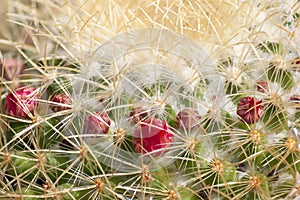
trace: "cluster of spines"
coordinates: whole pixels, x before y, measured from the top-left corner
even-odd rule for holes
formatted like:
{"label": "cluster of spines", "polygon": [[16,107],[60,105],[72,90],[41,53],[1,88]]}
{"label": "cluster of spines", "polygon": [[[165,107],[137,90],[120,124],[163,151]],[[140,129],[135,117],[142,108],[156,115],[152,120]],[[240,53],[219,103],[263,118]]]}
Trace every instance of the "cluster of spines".
{"label": "cluster of spines", "polygon": [[[1,191],[3,196],[31,198],[84,199],[100,197],[104,199],[132,198],[201,199],[245,199],[292,198],[293,187],[297,187],[298,163],[299,154],[297,136],[299,128],[299,94],[293,93],[299,85],[297,62],[286,63],[284,59],[269,63],[261,70],[264,76],[253,85],[248,83],[247,77],[239,77],[246,67],[235,67],[228,57],[229,62],[220,64],[218,68],[221,76],[225,74],[225,81],[221,88],[225,91],[224,99],[232,103],[236,112],[230,112],[224,108],[214,107],[202,116],[198,113],[197,101],[216,102],[214,96],[205,100],[202,93],[206,91],[209,80],[203,80],[193,93],[183,93],[182,103],[189,109],[183,109],[155,98],[161,93],[172,93],[172,83],[157,83],[150,85],[138,86],[137,99],[132,99],[128,94],[117,91],[120,76],[99,78],[95,80],[80,79],[80,74],[72,73],[82,66],[51,62],[40,66],[45,72],[52,69],[62,69],[54,79],[45,81],[50,85],[43,85],[44,80],[22,79],[28,85],[29,97],[19,97],[16,93],[24,93],[24,88],[13,89],[4,81],[7,89],[4,93],[3,120],[5,133],[2,137],[1,153],[2,185],[7,186]],[[258,51],[275,55],[283,53],[280,43],[265,42],[258,45]],[[147,140],[154,141],[161,135],[166,138],[167,133],[169,141],[156,145],[157,149],[153,149]],[[129,158],[122,157],[122,152],[133,157],[142,156],[138,163],[130,162]],[[103,148],[102,144],[110,144],[109,155],[102,155]],[[153,130],[157,133],[144,139],[144,135]],[[134,100],[145,100],[149,100],[146,106]],[[220,109],[221,118],[215,118],[218,113],[215,109]],[[163,166],[164,157],[169,163]],[[8,80],[8,75],[3,74],[3,79]],[[80,97],[80,93],[87,94],[84,98]],[[31,71],[38,69],[30,66]]]}

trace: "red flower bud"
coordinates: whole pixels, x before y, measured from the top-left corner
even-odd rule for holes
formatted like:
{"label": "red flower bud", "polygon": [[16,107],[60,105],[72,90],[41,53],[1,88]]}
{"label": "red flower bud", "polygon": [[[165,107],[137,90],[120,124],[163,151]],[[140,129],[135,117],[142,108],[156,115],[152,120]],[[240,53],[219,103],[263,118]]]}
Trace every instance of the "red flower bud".
{"label": "red flower bud", "polygon": [[179,128],[185,127],[184,128],[186,129],[190,129],[198,125],[201,118],[198,112],[198,111],[190,109],[184,109],[178,113],[176,118],[176,122]]}
{"label": "red flower bud", "polygon": [[250,124],[252,124],[259,121],[263,115],[264,113],[264,107],[262,103],[262,100],[258,100],[252,97],[243,97],[238,104],[237,109],[237,114],[246,122]]}
{"label": "red flower bud", "polygon": [[[55,103],[63,104],[67,105],[71,105],[71,100],[68,95],[61,93],[56,95],[55,95],[52,100]],[[55,104],[51,106],[51,110],[54,112],[58,112],[64,110],[70,109],[70,107],[62,105],[57,105]]]}
{"label": "red flower bud", "polygon": [[109,129],[111,122],[108,115],[106,113],[98,111],[98,112],[95,113],[88,116],[87,121],[85,127],[85,133],[90,134],[106,134],[109,130]]}
{"label": "red flower bud", "polygon": [[14,91],[7,95],[6,99],[5,100],[5,109],[8,114],[15,117],[27,118],[29,117],[28,115],[29,113],[33,114],[38,104],[38,99],[39,97],[35,90],[35,88],[30,86],[21,86]]}
{"label": "red flower bud", "polygon": [[165,153],[167,148],[172,146],[172,142],[174,141],[174,136],[171,132],[170,128],[164,120],[162,121],[158,119],[147,119],[147,120],[140,124],[135,131],[133,137],[133,144],[136,152],[143,154],[145,153],[149,153],[153,151],[163,149],[162,151],[157,152],[151,155],[156,156],[161,155],[164,151]]}

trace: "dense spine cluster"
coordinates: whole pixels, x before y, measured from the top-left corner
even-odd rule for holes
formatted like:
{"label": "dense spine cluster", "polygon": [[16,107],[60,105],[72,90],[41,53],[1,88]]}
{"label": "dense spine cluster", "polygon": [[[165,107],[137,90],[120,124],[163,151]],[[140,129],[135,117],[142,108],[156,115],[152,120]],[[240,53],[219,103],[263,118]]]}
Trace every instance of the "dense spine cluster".
{"label": "dense spine cluster", "polygon": [[[0,40],[1,57],[0,160],[0,199],[54,199],[58,200],[81,199],[166,199],[173,200],[224,199],[292,199],[299,198],[300,153],[299,149],[300,119],[300,85],[299,40],[296,35],[299,31],[299,5],[280,2],[238,1],[228,3],[213,1],[206,3],[190,1],[152,1],[148,3],[128,3],[106,0],[99,2],[95,0],[61,3],[48,0],[43,2],[33,1],[14,4],[10,21],[15,30],[20,32],[18,42],[10,38]],[[58,9],[58,15],[49,14],[48,9]],[[6,50],[2,45],[11,47]]]}

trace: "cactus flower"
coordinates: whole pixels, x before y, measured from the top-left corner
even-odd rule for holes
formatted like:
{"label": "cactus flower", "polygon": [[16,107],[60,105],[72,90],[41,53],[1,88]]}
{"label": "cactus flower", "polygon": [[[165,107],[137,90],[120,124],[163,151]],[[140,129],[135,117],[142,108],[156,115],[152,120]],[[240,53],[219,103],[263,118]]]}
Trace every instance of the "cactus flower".
{"label": "cactus flower", "polygon": [[179,128],[185,127],[184,128],[186,129],[190,129],[198,125],[201,118],[198,112],[198,111],[190,109],[184,109],[178,113],[176,118],[176,122]]}
{"label": "cactus flower", "polygon": [[[160,121],[162,120],[157,119],[153,118],[155,119],[148,119],[141,123],[139,127],[137,127],[134,133],[133,138],[133,144],[136,152],[143,154],[145,153],[149,153],[156,150],[165,149],[171,146],[172,146],[172,142],[174,141],[174,136],[171,132],[171,130],[169,126],[166,122],[165,120]],[[151,155],[156,156],[161,155],[165,150],[164,151],[160,151],[153,154]]]}
{"label": "cactus flower", "polygon": [[258,100],[253,97],[246,96],[248,97],[246,97],[241,98],[241,99],[237,106],[237,114],[247,123],[252,124],[259,121],[263,115],[264,113],[264,107],[262,103],[262,100]]}
{"label": "cactus flower", "polygon": [[86,133],[89,134],[106,134],[109,130],[109,126],[110,128],[111,121],[108,115],[104,112],[98,111],[99,112],[95,112],[95,113],[88,116],[85,128]]}
{"label": "cactus flower", "polygon": [[25,118],[29,118],[29,113],[33,114],[38,105],[38,100],[39,96],[36,92],[34,87],[30,86],[21,86],[14,91],[7,95],[5,101],[5,109],[8,114],[15,117]]}
{"label": "cactus flower", "polygon": [[23,73],[24,69],[24,64],[18,60],[17,59],[9,58],[4,58],[2,63],[0,63],[0,73],[5,79],[10,81],[16,78],[21,74]]}
{"label": "cactus flower", "polygon": [[[55,103],[63,104],[67,105],[71,105],[71,100],[69,96],[65,94],[61,93],[56,95],[55,95],[52,100]],[[51,110],[54,112],[57,112],[69,109],[71,108],[67,106],[54,104],[54,105],[51,106]]]}

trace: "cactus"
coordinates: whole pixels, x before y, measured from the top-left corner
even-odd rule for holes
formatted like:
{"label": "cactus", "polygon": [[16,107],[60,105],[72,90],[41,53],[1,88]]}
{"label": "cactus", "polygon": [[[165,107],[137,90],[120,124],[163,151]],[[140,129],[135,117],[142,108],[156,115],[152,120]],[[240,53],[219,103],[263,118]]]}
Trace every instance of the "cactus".
{"label": "cactus", "polygon": [[299,141],[300,127],[300,94],[299,25],[300,7],[298,1],[186,1],[174,0],[150,1],[82,0],[72,1],[32,0],[24,1],[12,0],[0,2],[0,10],[6,8],[3,25],[3,30],[0,34],[0,82],[1,86],[0,127],[0,199],[54,199],[58,200],[81,199],[167,199],[171,200],[222,199],[299,199],[300,149]]}

